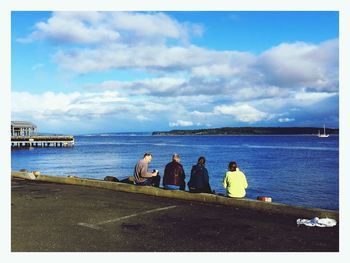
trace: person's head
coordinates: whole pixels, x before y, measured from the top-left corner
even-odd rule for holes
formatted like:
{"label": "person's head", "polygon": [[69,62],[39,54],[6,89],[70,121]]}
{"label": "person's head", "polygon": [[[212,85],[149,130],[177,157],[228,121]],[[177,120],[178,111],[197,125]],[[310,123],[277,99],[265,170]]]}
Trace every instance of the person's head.
{"label": "person's head", "polygon": [[144,156],[144,160],[149,163],[150,161],[151,163],[152,158],[152,154],[150,153],[145,153]]}
{"label": "person's head", "polygon": [[174,153],[172,157],[172,160],[178,162],[180,162],[180,158],[179,154],[175,153]]}
{"label": "person's head", "polygon": [[197,164],[204,165],[205,165],[206,160],[204,156],[200,156],[202,157],[199,157]]}
{"label": "person's head", "polygon": [[233,171],[231,172],[236,171],[237,167],[237,163],[234,161],[233,161],[229,163],[228,167],[229,171]]}

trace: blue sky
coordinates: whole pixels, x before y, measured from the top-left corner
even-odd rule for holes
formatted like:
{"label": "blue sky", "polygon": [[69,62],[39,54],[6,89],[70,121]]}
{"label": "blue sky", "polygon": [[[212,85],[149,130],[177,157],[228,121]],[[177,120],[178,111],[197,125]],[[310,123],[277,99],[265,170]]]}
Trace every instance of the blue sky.
{"label": "blue sky", "polygon": [[26,12],[12,12],[12,90],[11,107],[13,120],[29,120],[35,122],[41,132],[71,133],[76,134],[103,132],[146,131],[178,129],[190,129],[233,126],[316,126],[339,127],[339,83],[338,76],[339,60],[338,55],[339,43],[338,12],[305,11],[301,12],[211,12]]}

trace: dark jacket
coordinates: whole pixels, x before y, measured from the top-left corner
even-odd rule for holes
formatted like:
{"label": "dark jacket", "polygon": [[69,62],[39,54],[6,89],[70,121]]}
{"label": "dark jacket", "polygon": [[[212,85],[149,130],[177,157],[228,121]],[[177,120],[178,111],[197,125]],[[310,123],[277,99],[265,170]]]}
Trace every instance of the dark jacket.
{"label": "dark jacket", "polygon": [[180,186],[181,190],[185,190],[185,173],[182,164],[179,163],[175,161],[172,161],[166,165],[164,172],[163,182],[163,186],[166,185],[171,185]]}
{"label": "dark jacket", "polygon": [[192,166],[191,173],[190,181],[188,183],[188,187],[189,185],[190,192],[199,192],[212,193],[211,188],[209,183],[209,179],[208,172],[204,165],[197,164],[197,165]]}

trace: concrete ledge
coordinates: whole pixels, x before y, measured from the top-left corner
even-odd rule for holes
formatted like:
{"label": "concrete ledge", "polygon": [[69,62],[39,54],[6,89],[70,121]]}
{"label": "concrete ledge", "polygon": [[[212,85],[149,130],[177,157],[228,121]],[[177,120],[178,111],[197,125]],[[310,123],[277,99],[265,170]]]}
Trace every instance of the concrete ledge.
{"label": "concrete ledge", "polygon": [[[329,217],[339,221],[339,212],[331,210],[327,210],[314,208],[307,208],[298,206],[294,206],[277,203],[271,203],[250,199],[235,199],[211,194],[197,193],[196,194],[182,191],[177,191],[165,190],[161,188],[157,188],[148,186],[137,186],[123,183],[104,181],[103,180],[56,176],[44,175],[37,175],[35,181],[40,181],[58,183],[84,186],[108,189],[112,190],[150,195],[155,196],[203,202],[239,207],[249,208],[274,213],[293,215],[297,218]],[[28,179],[28,172],[24,172],[12,171],[10,176],[24,179]]]}

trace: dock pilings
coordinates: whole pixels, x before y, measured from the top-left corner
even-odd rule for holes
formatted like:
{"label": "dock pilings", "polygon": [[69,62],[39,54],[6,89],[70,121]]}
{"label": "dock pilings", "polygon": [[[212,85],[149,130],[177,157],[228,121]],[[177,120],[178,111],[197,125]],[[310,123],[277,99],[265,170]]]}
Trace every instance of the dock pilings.
{"label": "dock pilings", "polygon": [[35,147],[70,147],[74,146],[74,137],[72,136],[12,136],[11,139],[11,148],[30,147],[28,148]]}

